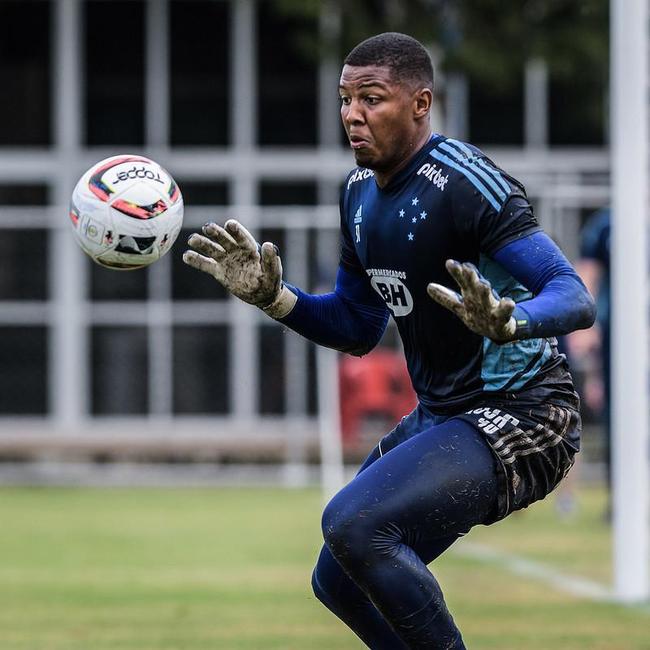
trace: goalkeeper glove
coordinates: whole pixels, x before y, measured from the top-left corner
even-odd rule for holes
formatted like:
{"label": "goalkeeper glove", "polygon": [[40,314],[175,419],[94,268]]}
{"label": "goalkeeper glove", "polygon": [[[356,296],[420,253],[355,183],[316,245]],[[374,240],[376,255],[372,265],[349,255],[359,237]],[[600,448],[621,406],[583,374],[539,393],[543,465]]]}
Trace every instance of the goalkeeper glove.
{"label": "goalkeeper glove", "polygon": [[268,241],[260,246],[248,230],[235,220],[231,219],[222,227],[214,223],[207,223],[202,230],[203,234],[193,233],[187,241],[192,250],[186,251],[183,255],[183,261],[190,266],[211,275],[231,293],[245,302],[257,306],[273,318],[282,318],[292,310],[297,300],[296,295],[282,284],[282,266],[277,247]]}
{"label": "goalkeeper glove", "polygon": [[460,294],[440,284],[430,283],[427,287],[427,293],[435,301],[451,311],[462,320],[469,329],[498,343],[505,343],[516,339],[516,321],[513,315],[515,304],[512,299],[499,297],[486,279],[481,276],[475,266],[470,263],[460,263],[454,260],[447,260],[445,266],[460,288]]}

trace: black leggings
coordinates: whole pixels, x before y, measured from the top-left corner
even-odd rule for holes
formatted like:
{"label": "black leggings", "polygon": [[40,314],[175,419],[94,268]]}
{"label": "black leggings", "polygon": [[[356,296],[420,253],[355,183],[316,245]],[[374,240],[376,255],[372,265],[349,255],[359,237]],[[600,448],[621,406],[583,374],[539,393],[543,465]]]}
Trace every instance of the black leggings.
{"label": "black leggings", "polygon": [[[447,609],[440,586],[426,566],[474,525],[491,520],[497,504],[496,460],[485,439],[471,424],[457,418],[414,432],[407,432],[408,437],[382,456],[379,447],[370,455],[355,478],[333,498],[324,511],[322,524],[325,543],[314,571],[312,583],[316,596],[373,650],[426,649],[461,650],[465,648],[460,633]],[[390,435],[382,441],[382,449],[391,448]]]}

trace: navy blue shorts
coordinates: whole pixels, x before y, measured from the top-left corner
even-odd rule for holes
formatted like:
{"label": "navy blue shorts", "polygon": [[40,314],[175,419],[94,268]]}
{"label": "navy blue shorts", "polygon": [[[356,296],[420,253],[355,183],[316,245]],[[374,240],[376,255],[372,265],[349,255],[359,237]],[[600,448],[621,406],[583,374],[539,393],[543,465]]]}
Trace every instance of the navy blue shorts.
{"label": "navy blue shorts", "polygon": [[494,517],[486,523],[492,523],[543,498],[553,490],[573,465],[575,453],[579,450],[581,426],[578,395],[573,391],[567,370],[558,369],[551,372],[545,382],[512,394],[500,394],[492,396],[488,393],[463,411],[452,415],[435,415],[420,404],[380,441],[377,450],[381,455],[429,427],[457,417],[468,422],[484,436],[496,458],[499,484],[498,504]]}

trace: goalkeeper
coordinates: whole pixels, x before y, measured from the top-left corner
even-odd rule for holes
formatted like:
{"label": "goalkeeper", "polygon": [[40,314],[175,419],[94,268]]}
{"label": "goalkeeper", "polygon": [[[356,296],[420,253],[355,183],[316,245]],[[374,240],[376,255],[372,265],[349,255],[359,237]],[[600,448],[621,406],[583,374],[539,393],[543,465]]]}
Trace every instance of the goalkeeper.
{"label": "goalkeeper", "polygon": [[346,57],[340,78],[341,116],[358,167],[347,176],[340,200],[342,248],[335,290],[326,295],[311,295],[283,281],[281,261],[273,243],[259,244],[241,224],[231,219],[222,227],[211,222],[190,237],[184,262],[213,276],[234,294],[317,344],[361,356],[378,344],[390,315],[396,321],[419,404],[374,449],[355,478],[330,501],[322,517],[324,545],[312,577],[316,596],[373,650],[426,649],[460,650],[465,647],[429,564],[474,525],[492,523],[546,496],[567,473],[579,448],[580,421],[579,403],[564,356],[558,353],[555,336],[592,325],[595,315],[594,301],[560,250],[539,227],[522,185],[471,145],[430,132],[433,72],[428,54],[419,42],[403,34],[385,33],[362,42]]}

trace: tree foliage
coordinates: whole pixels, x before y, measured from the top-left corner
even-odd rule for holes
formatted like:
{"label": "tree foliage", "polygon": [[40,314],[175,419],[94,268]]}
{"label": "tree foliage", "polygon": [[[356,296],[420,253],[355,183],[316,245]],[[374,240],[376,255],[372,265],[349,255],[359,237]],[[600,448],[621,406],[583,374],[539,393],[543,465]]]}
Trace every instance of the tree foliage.
{"label": "tree foliage", "polygon": [[[340,17],[341,28],[337,33],[338,57],[342,56],[365,37],[385,31],[401,31],[412,35],[436,51],[440,66],[447,71],[460,71],[500,88],[508,87],[521,73],[523,61],[536,57],[545,58],[554,77],[561,79],[583,77],[604,78],[608,65],[608,0],[311,0],[270,0],[278,12],[317,20],[325,7]],[[311,55],[333,54],[335,45],[331,36],[319,41],[320,48],[311,40]],[[301,39],[304,45],[309,39]]]}

